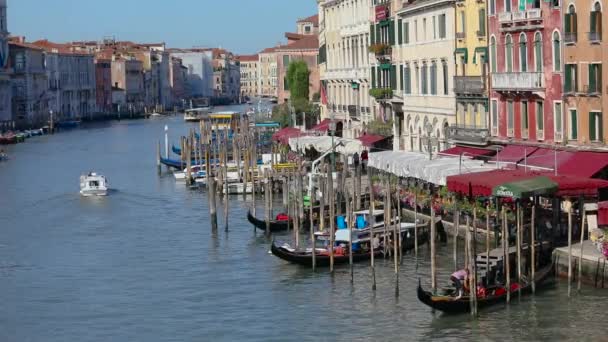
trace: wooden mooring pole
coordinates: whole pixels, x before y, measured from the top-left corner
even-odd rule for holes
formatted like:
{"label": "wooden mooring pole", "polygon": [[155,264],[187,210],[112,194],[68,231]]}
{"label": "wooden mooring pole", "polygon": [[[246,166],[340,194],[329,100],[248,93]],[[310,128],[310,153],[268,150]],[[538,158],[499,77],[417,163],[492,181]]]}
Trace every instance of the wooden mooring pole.
{"label": "wooden mooring pole", "polygon": [[454,271],[458,271],[458,240],[460,221],[460,212],[458,207],[456,206],[454,210],[454,224],[453,245],[453,255]]}
{"label": "wooden mooring pole", "polygon": [[375,237],[373,230],[374,229],[373,214],[375,210],[374,192],[373,183],[373,169],[368,167],[368,175],[370,187],[370,197],[369,216],[367,224],[370,230],[370,244],[371,262],[370,266],[372,275],[372,291],[376,291],[377,285],[376,287],[375,266],[375,254],[376,250],[374,245]]}
{"label": "wooden mooring pole", "polygon": [[216,198],[217,194],[216,193],[216,184],[215,177],[210,177],[210,178],[208,182],[208,199],[212,230],[214,231],[217,230],[217,217]]}
{"label": "wooden mooring pole", "polygon": [[579,263],[578,273],[577,284],[577,290],[580,294],[581,289],[582,267],[583,263],[584,241],[584,237],[586,218],[586,210],[583,205],[582,215],[581,222],[580,246]]}
{"label": "wooden mooring pole", "polygon": [[568,218],[568,297],[571,297],[572,278],[573,274],[572,269],[572,211],[571,204],[568,209],[568,214],[567,212]]}
{"label": "wooden mooring pole", "polygon": [[532,293],[535,294],[535,276],[536,262],[536,258],[535,243],[536,245],[535,218],[536,206],[534,205],[532,206],[531,219],[530,239],[531,255],[531,273],[530,273]]}
{"label": "wooden mooring pole", "polygon": [[437,294],[437,276],[436,271],[437,273],[436,266],[436,235],[435,214],[434,209],[431,204],[431,232],[430,236],[431,254],[431,285],[433,294]]}

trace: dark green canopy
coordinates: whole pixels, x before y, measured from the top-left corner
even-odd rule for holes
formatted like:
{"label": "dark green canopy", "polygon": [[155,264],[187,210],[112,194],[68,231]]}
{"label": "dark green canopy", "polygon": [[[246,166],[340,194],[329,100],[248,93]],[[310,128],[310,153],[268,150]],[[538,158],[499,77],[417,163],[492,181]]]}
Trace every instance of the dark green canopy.
{"label": "dark green canopy", "polygon": [[549,178],[544,176],[535,177],[518,181],[509,182],[498,185],[494,187],[492,192],[494,196],[503,197],[510,197],[515,199],[519,199],[539,195],[547,195],[555,193],[558,188],[558,184],[553,181]]}

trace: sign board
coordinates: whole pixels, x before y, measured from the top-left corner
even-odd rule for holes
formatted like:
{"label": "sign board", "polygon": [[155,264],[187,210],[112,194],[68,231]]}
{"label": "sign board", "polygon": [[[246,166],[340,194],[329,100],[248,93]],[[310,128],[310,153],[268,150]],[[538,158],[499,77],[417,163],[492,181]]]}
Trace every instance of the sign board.
{"label": "sign board", "polygon": [[389,9],[388,5],[379,5],[375,7],[375,17],[377,22],[385,20],[389,18]]}
{"label": "sign board", "polygon": [[496,196],[505,197],[514,197],[514,196],[513,192],[509,190],[505,187],[503,186],[499,186],[496,192]]}

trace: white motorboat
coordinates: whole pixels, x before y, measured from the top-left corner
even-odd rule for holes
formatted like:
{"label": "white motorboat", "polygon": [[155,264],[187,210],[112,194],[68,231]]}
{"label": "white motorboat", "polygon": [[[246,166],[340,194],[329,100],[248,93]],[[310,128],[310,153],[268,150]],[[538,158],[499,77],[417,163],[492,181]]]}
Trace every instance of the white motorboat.
{"label": "white motorboat", "polygon": [[200,107],[202,108],[197,108],[189,109],[185,110],[184,116],[184,120],[188,122],[197,122],[207,118],[209,114],[211,109],[208,107]]}
{"label": "white motorboat", "polygon": [[80,176],[80,194],[85,197],[94,196],[106,196],[108,189],[108,183],[106,178],[102,175],[98,175],[97,173],[92,172],[88,174]]}

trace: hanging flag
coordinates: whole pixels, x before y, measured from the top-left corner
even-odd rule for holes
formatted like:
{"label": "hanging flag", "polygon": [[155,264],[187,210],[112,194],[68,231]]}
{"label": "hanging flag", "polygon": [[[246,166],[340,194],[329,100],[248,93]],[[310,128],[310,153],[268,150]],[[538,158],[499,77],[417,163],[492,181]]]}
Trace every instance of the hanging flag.
{"label": "hanging flag", "polygon": [[320,95],[321,99],[321,104],[323,105],[327,105],[327,99],[326,86],[326,82],[322,81],[321,80],[321,85],[320,89],[321,93]]}

